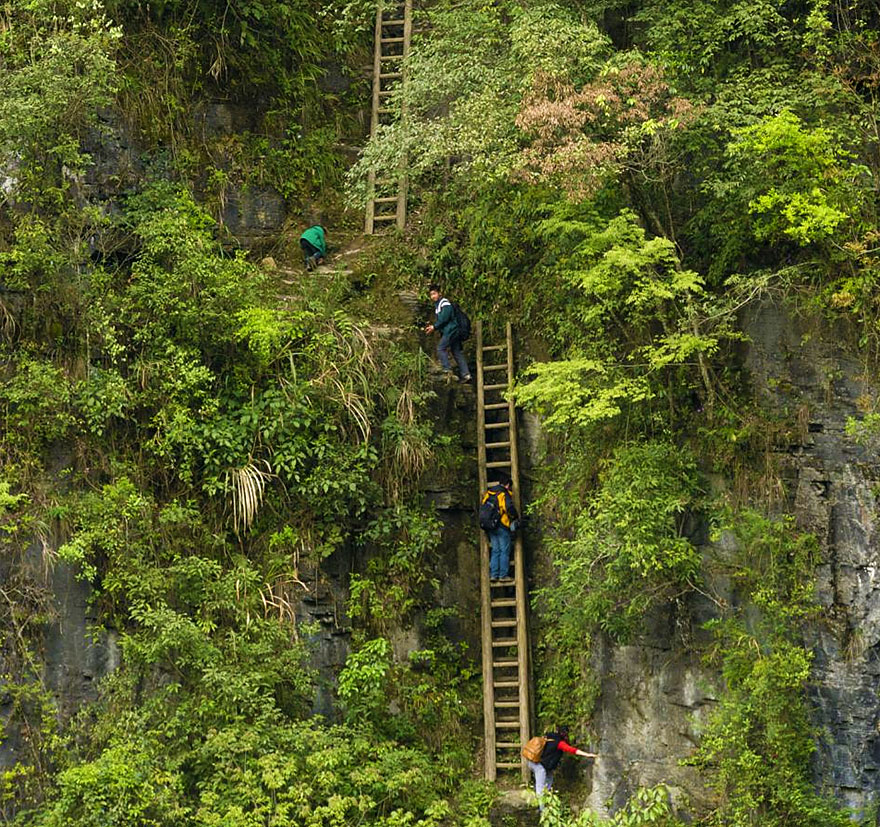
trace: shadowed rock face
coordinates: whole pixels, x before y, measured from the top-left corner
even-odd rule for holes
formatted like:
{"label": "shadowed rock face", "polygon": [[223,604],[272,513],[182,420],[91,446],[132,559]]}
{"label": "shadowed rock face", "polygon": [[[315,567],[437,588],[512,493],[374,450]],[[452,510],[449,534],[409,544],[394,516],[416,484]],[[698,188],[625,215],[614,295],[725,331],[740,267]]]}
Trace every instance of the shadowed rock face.
{"label": "shadowed rock face", "polygon": [[806,630],[806,643],[814,652],[814,683],[810,691],[820,746],[813,760],[817,784],[847,805],[861,808],[872,802],[880,781],[880,707],[877,690],[880,667],[880,555],[876,493],[880,475],[880,463],[875,449],[857,444],[844,432],[848,418],[861,419],[872,407],[878,391],[865,365],[844,349],[834,331],[816,330],[816,325],[790,315],[781,307],[765,305],[747,326],[753,340],[746,362],[759,395],[800,425],[798,437],[779,458],[790,508],[802,528],[815,534],[821,543],[822,558],[817,577],[817,594],[825,612],[824,622]]}

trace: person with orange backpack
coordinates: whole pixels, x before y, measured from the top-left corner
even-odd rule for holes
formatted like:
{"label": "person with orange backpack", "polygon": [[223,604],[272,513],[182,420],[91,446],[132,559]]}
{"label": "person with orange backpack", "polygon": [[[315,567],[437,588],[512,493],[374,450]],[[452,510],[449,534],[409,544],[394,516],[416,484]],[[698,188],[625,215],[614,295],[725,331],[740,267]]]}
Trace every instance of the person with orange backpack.
{"label": "person with orange backpack", "polygon": [[518,515],[512,496],[512,480],[509,474],[502,472],[497,475],[498,481],[489,487],[482,497],[479,512],[479,526],[487,533],[490,546],[490,580],[496,581],[509,578],[510,553],[514,536],[518,526]]}
{"label": "person with orange backpack", "polygon": [[[567,742],[568,736],[568,726],[560,726],[557,731],[547,733],[543,736],[539,736],[531,739],[523,750],[523,756],[526,757],[527,763],[534,776],[535,790],[540,809],[543,810],[542,798],[545,792],[552,788],[554,772],[564,753],[572,754],[581,757],[594,758],[598,757],[596,753],[589,753],[573,746]],[[537,744],[541,739],[544,743],[539,755],[534,750],[541,745]]]}

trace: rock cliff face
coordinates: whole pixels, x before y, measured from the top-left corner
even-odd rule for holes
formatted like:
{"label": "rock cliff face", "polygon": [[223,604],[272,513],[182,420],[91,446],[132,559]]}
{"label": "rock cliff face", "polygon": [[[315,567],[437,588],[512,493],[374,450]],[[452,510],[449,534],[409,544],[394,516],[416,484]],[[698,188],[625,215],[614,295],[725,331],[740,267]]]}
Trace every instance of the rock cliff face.
{"label": "rock cliff face", "polygon": [[874,801],[880,780],[880,704],[876,688],[880,671],[880,588],[877,493],[880,480],[880,461],[875,451],[857,444],[845,431],[848,418],[860,419],[876,405],[877,388],[865,365],[840,346],[836,331],[823,331],[778,307],[765,305],[747,325],[753,340],[746,361],[757,391],[774,409],[784,412],[799,428],[798,438],[779,459],[791,508],[800,526],[818,536],[823,552],[817,580],[818,595],[825,612],[825,621],[808,630],[807,644],[815,652],[813,699],[819,742],[815,760],[816,781],[846,804],[860,809]]}

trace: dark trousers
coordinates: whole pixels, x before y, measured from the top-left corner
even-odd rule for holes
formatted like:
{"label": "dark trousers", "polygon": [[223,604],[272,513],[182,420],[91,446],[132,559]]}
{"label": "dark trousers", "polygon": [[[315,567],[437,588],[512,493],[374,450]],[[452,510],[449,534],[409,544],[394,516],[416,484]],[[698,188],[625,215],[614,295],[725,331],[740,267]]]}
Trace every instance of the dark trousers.
{"label": "dark trousers", "polygon": [[306,259],[315,255],[318,258],[323,258],[324,256],[319,249],[303,238],[300,238],[300,245],[303,251],[304,257]]}
{"label": "dark trousers", "polygon": [[451,338],[443,333],[438,343],[437,351],[439,360],[444,371],[452,370],[449,358],[449,353],[451,352],[457,363],[461,377],[469,376],[470,372],[465,358],[463,352],[461,342],[456,334]]}

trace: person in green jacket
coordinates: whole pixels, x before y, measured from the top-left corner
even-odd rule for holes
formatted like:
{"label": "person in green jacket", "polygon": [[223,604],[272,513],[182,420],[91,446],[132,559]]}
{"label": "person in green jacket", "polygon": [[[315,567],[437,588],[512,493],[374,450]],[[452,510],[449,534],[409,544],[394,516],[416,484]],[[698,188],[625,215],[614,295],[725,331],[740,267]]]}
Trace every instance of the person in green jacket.
{"label": "person in green jacket", "polygon": [[426,326],[425,333],[439,332],[441,336],[437,348],[438,357],[444,372],[448,377],[452,377],[449,355],[454,357],[459,368],[459,382],[464,383],[470,382],[472,377],[462,350],[461,340],[455,313],[451,302],[442,296],[440,286],[436,284],[431,284],[428,289],[430,298],[435,305],[434,310],[436,318],[435,322]]}
{"label": "person in green jacket", "polygon": [[305,267],[310,271],[315,267],[321,264],[326,256],[327,249],[326,244],[325,231],[321,225],[313,225],[304,231],[300,237],[300,245],[303,251]]}

